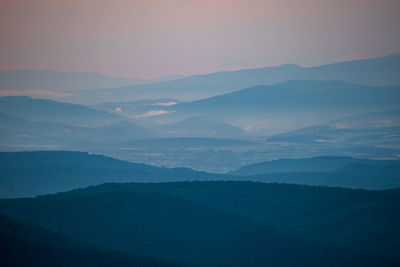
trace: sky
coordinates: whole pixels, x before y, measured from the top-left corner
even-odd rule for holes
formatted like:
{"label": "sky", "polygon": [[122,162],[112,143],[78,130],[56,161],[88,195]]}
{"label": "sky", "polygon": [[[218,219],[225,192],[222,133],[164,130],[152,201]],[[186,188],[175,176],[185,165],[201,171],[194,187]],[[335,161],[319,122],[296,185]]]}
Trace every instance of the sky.
{"label": "sky", "polygon": [[112,76],[136,78],[150,78],[176,74],[187,75],[208,73],[216,71],[279,65],[289,63],[311,66],[350,60],[383,56],[400,52],[400,0],[214,0],[36,0],[0,0],[0,70],[19,69],[45,69],[72,72],[90,71]]}

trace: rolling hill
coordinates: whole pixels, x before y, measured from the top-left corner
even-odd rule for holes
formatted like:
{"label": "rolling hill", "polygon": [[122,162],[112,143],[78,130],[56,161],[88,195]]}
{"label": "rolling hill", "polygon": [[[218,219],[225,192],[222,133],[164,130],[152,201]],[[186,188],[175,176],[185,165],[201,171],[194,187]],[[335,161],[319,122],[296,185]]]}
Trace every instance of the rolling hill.
{"label": "rolling hill", "polygon": [[55,195],[51,195],[30,199],[0,200],[0,212],[14,218],[36,224],[47,229],[68,235],[71,239],[137,255],[175,261],[190,265],[213,266],[253,266],[268,265],[291,266],[295,265],[354,266],[366,266],[395,265],[399,259],[397,253],[399,236],[398,223],[399,191],[371,191],[321,188],[290,185],[264,184],[244,182],[188,182],[184,183],[138,184],[107,184]]}
{"label": "rolling hill", "polygon": [[290,81],[279,84],[267,86],[259,86],[245,89],[234,92],[196,101],[182,103],[161,109],[167,114],[160,116],[163,120],[174,119],[182,119],[195,116],[209,116],[218,121],[240,126],[256,133],[258,127],[267,134],[274,134],[323,123],[327,121],[367,112],[380,112],[399,108],[400,86],[391,86],[375,87],[351,84],[337,81]]}
{"label": "rolling hill", "polygon": [[252,175],[272,173],[293,172],[331,172],[356,164],[362,164],[366,166],[377,167],[384,167],[393,166],[400,167],[400,160],[378,160],[360,159],[348,157],[328,156],[323,157],[319,157],[298,159],[282,159],[262,162],[242,167],[235,171],[231,172],[231,174],[242,175]]}
{"label": "rolling hill", "polygon": [[126,118],[117,115],[102,111],[89,108],[84,106],[73,104],[59,102],[51,100],[41,99],[36,99],[24,96],[9,96],[5,97],[0,97],[0,112],[19,117],[26,120],[48,122],[56,122],[75,126],[90,127],[102,126],[126,120]]}
{"label": "rolling hill", "polygon": [[35,196],[41,194],[47,194],[65,191],[88,186],[109,182],[157,182],[174,181],[199,180],[208,180],[223,179],[224,176],[220,174],[211,174],[203,172],[198,172],[185,168],[175,168],[171,169],[151,166],[144,164],[139,164],[115,159],[108,157],[81,152],[63,151],[38,151],[36,152],[4,152],[0,153],[0,197],[2,198]]}
{"label": "rolling hill", "polygon": [[[118,160],[113,158],[81,152],[53,151],[40,151],[36,152],[0,152],[0,198],[29,197],[60,192],[104,183],[119,182],[159,182],[208,180],[231,180],[258,181],[272,183],[287,183],[339,187],[373,189],[400,188],[399,169],[398,161],[383,161],[379,164],[370,164],[368,160],[361,161],[349,158],[324,158],[289,160],[284,160],[265,164],[272,173],[256,172],[250,166],[247,173],[242,170],[235,174],[219,174],[196,171],[186,168],[164,168]],[[365,165],[355,165],[351,163],[363,162]],[[313,167],[316,163],[321,163],[321,167]],[[331,171],[334,166],[340,168],[335,171]],[[304,162],[304,167],[298,166]],[[257,164],[255,170],[259,170]],[[342,162],[348,161],[347,165]],[[276,167],[271,168],[268,164]]]}
{"label": "rolling hill", "polygon": [[235,92],[197,101],[183,103],[169,107],[166,109],[177,112],[225,115],[233,114],[237,115],[260,112],[267,113],[272,112],[279,117],[279,112],[283,113],[302,112],[314,112],[317,110],[322,113],[334,112],[336,110],[340,110],[340,112],[357,112],[359,113],[373,109],[387,110],[391,108],[398,108],[398,101],[400,98],[400,86],[372,87],[352,84],[336,81],[298,81],[291,81],[269,86],[259,86],[245,89]]}
{"label": "rolling hill", "polygon": [[91,128],[67,125],[62,123],[52,122],[31,121],[23,119],[10,115],[4,113],[0,113],[0,145],[1,149],[14,149],[23,148],[27,149],[31,146],[37,149],[42,148],[46,148],[70,149],[76,147],[83,149],[94,145],[123,142],[146,138],[153,136],[152,132],[131,122],[125,121],[118,122],[113,124],[104,126]]}
{"label": "rolling hill", "polygon": [[284,159],[262,162],[242,167],[237,170],[229,173],[230,175],[237,176],[244,176],[243,180],[258,181],[268,183],[281,183],[294,184],[313,185],[333,187],[358,188],[377,190],[384,189],[400,188],[400,160],[378,160],[360,159],[348,157],[328,156],[321,157],[294,159]]}
{"label": "rolling hill", "polygon": [[19,222],[7,217],[0,215],[0,265],[5,267],[12,266],[109,266],[141,266],[145,267],[168,266],[180,266],[177,264],[168,263],[144,258],[135,257],[129,254],[114,251],[110,251],[91,245],[72,241],[67,236],[52,232],[36,226],[26,223]]}

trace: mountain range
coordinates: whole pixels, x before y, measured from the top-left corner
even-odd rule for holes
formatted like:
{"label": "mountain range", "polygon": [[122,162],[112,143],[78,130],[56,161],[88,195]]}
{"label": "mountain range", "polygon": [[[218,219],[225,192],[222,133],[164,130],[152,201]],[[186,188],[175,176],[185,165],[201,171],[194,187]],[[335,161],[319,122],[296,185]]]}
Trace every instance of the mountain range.
{"label": "mountain range", "polygon": [[[183,78],[183,76],[176,75],[161,77],[153,79],[137,79],[113,77],[103,75],[93,72],[61,72],[46,70],[7,70],[5,71],[0,71],[0,93],[13,91],[15,93],[20,92],[29,94],[35,91],[40,94],[51,96],[51,93],[65,93],[67,94],[79,90],[116,87],[120,86],[155,83],[160,82]],[[53,97],[58,95],[54,94]]]}
{"label": "mountain range", "polygon": [[246,88],[262,85],[271,85],[284,82],[290,80],[306,80],[329,81],[336,80],[350,83],[367,85],[372,86],[379,86],[400,85],[400,79],[398,74],[400,71],[400,53],[388,56],[363,60],[350,61],[311,67],[302,67],[298,65],[288,64],[276,67],[270,67],[232,71],[219,72],[201,75],[195,75],[176,80],[146,85],[127,86],[93,91],[82,91],[64,98],[66,100],[77,103],[88,104],[94,104],[109,101],[117,102],[120,101],[133,101],[143,99],[172,98],[182,101],[185,100],[196,100],[237,91]]}

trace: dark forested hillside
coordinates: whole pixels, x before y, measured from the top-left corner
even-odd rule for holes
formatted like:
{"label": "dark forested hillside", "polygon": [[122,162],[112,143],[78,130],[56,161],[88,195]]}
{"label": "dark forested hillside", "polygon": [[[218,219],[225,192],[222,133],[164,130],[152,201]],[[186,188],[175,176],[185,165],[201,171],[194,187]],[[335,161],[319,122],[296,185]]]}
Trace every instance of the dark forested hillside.
{"label": "dark forested hillside", "polygon": [[0,265],[5,267],[12,266],[104,266],[139,266],[143,267],[172,266],[177,266],[177,265],[159,261],[143,258],[135,257],[129,254],[118,252],[105,250],[95,246],[82,243],[74,242],[67,237],[35,226],[27,223],[18,222],[13,219],[0,215]]}
{"label": "dark forested hillside", "polygon": [[66,234],[72,239],[148,257],[152,257],[200,266],[262,266],[269,265],[292,266],[297,264],[301,266],[363,266],[394,265],[399,259],[397,253],[399,247],[398,210],[400,203],[400,195],[398,191],[367,191],[242,182],[187,182],[183,183],[141,184],[108,184],[70,192],[31,199],[7,200],[0,201],[0,212],[9,216],[36,224],[51,230]]}

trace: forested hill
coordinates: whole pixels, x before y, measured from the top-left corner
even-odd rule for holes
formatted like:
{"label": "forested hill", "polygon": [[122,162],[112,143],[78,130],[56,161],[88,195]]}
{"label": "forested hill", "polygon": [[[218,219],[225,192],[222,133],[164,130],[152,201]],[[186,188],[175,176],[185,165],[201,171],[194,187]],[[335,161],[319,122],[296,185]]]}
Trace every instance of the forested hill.
{"label": "forested hill", "polygon": [[399,220],[400,194],[398,190],[380,191],[371,191],[246,182],[178,182],[172,183],[138,184],[108,184],[70,192],[28,199],[0,200],[0,213],[36,224],[47,229],[65,234],[75,240],[142,256],[197,266],[294,266],[390,266],[400,262],[398,254],[400,235],[398,224]]}
{"label": "forested hill", "polygon": [[75,242],[71,240],[66,236],[53,232],[48,231],[44,229],[27,223],[19,222],[13,219],[0,215],[0,265],[4,267],[13,266],[74,266],[78,267],[95,266],[135,266],[148,267],[177,266],[179,265],[160,261],[137,257],[125,253],[107,250],[91,245]]}

